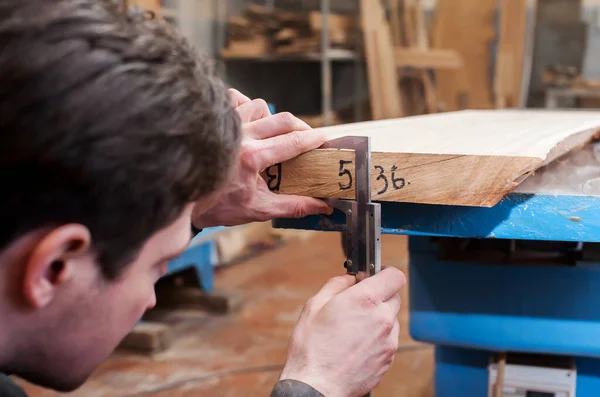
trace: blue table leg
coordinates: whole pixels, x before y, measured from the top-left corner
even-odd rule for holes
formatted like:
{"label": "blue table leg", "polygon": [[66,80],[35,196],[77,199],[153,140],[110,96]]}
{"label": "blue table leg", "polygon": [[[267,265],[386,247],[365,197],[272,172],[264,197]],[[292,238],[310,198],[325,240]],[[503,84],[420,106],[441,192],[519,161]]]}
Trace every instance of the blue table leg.
{"label": "blue table leg", "polygon": [[[177,258],[169,262],[166,277],[191,268],[195,271],[198,282],[198,286],[205,292],[212,292],[214,288],[214,267],[218,262],[216,242],[210,239],[206,239],[206,236],[224,229],[221,227],[204,229],[199,235],[193,238],[188,249]],[[198,242],[199,238],[203,240]]]}

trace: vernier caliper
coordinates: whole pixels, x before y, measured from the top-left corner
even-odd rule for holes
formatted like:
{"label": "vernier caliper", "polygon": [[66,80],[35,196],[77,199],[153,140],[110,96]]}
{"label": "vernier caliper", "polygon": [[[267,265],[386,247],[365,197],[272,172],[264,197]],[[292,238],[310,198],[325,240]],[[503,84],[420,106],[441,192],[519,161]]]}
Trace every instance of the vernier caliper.
{"label": "vernier caliper", "polygon": [[[344,265],[348,274],[355,275],[358,281],[373,275],[381,270],[381,211],[380,204],[371,202],[371,144],[370,137],[354,136],[347,136],[328,141],[321,148],[342,149],[350,149],[355,151],[355,200],[335,199],[328,199],[327,202],[334,207],[344,212],[346,216],[345,241],[344,249],[346,258]],[[372,393],[368,393],[365,397],[369,397]]]}
{"label": "vernier caliper", "polygon": [[355,200],[335,199],[326,199],[329,204],[345,213],[346,219],[345,266],[348,274],[356,275],[358,281],[375,274],[381,270],[381,243],[380,239],[381,227],[381,213],[380,204],[371,202],[371,156],[370,137],[354,136],[347,136],[328,141],[321,148],[342,149],[349,149],[355,151]]}

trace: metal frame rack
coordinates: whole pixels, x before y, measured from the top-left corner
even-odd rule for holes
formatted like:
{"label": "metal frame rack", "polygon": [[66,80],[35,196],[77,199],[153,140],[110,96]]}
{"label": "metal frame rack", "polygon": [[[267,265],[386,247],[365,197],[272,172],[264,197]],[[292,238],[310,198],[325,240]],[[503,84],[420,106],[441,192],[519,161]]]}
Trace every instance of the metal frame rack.
{"label": "metal frame rack", "polygon": [[[354,62],[354,111],[355,121],[363,121],[363,116],[361,103],[364,93],[362,88],[364,64],[360,43],[357,43],[357,51],[352,54],[337,52],[330,47],[328,19],[331,9],[329,0],[319,0],[322,18],[321,43],[321,51],[318,53],[300,54],[280,56],[268,56],[245,59],[260,62],[319,62],[321,67],[320,73],[321,83],[321,110],[324,120],[324,125],[331,125],[330,115],[332,108],[332,62],[337,61]],[[225,46],[227,20],[229,12],[228,7],[228,1],[217,1],[218,24],[216,38],[216,48],[219,50]],[[220,61],[224,78],[227,76],[226,67],[227,58],[217,56]],[[271,8],[275,6],[275,0],[265,0],[264,5]]]}

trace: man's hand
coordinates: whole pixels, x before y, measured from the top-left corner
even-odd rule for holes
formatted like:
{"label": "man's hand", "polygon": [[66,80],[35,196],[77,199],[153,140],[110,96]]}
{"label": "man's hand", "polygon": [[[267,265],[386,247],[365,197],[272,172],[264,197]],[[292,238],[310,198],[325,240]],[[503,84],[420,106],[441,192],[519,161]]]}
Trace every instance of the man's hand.
{"label": "man's hand", "polygon": [[346,275],[331,279],[305,306],[293,333],[289,349],[287,362],[279,380],[292,379],[306,383],[327,397],[355,397],[362,396],[374,388],[392,365],[398,345],[399,331],[399,323],[397,317],[400,307],[400,298],[398,293],[406,281],[404,274],[396,268],[386,268],[379,273],[356,284],[354,276]]}
{"label": "man's hand", "polygon": [[233,105],[241,118],[243,134],[241,152],[238,165],[231,179],[217,197],[215,206],[210,209],[198,208],[194,211],[193,224],[199,228],[213,226],[229,226],[258,221],[264,221],[279,217],[284,218],[293,218],[322,213],[331,213],[332,208],[321,200],[308,197],[275,194],[269,190],[266,183],[259,174],[267,168],[295,157],[303,153],[321,146],[325,141],[325,136],[320,130],[313,130],[306,123],[287,112],[271,115],[265,101],[259,99],[251,100],[232,88],[230,92]]}

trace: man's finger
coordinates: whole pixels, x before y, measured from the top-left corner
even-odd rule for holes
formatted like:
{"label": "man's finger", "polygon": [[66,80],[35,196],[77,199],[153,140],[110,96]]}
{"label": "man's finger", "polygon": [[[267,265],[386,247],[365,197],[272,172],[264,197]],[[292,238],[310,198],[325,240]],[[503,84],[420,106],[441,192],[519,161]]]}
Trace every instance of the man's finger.
{"label": "man's finger", "polygon": [[396,350],[397,348],[398,342],[400,334],[400,330],[401,330],[400,324],[398,320],[396,320],[396,321],[389,336],[390,340],[396,345]]}
{"label": "man's finger", "polygon": [[287,112],[282,112],[271,116],[258,119],[244,126],[245,130],[249,131],[252,135],[258,139],[264,139],[274,137],[294,131],[308,130],[312,128],[307,123]]}
{"label": "man's finger", "polygon": [[354,285],[356,282],[356,278],[351,275],[342,275],[331,278],[321,289],[315,296],[316,298],[323,299],[327,301],[342,292]]}
{"label": "man's finger", "polygon": [[270,200],[270,211],[271,218],[300,218],[311,215],[327,214],[328,215],[333,212],[333,208],[323,201],[315,198],[301,196],[287,195],[275,195],[274,193],[272,200]]}
{"label": "man's finger", "polygon": [[244,95],[236,89],[230,88],[229,90],[228,88],[228,93],[231,99],[232,107],[236,108],[245,103],[250,102],[252,102],[250,98]]}
{"label": "man's finger", "polygon": [[328,281],[314,297],[310,299],[310,309],[314,311],[318,311],[330,301],[334,297],[352,286],[356,283],[356,277],[349,275],[343,275],[332,278]]}
{"label": "man's finger", "polygon": [[[260,99],[255,99],[251,101],[244,103],[235,109],[237,111],[243,124],[250,123],[263,118],[267,117],[271,115],[268,105],[264,100]],[[248,131],[248,127],[244,127],[244,131]]]}
{"label": "man's finger", "polygon": [[395,317],[399,312],[401,305],[401,299],[399,295],[400,294],[394,294],[394,295],[384,302],[384,304]]}
{"label": "man's finger", "polygon": [[265,139],[257,142],[257,149],[256,157],[257,165],[261,171],[268,167],[278,163],[286,161],[308,151],[319,147],[325,142],[326,138],[324,133],[318,130],[307,130],[303,131],[295,131],[274,137],[269,139]]}
{"label": "man's finger", "polygon": [[398,293],[400,289],[406,284],[406,278],[403,272],[398,269],[393,267],[389,267],[372,276],[365,279],[359,283],[353,289],[353,293],[357,293],[360,295],[374,297],[384,302],[393,297],[393,295]]}

